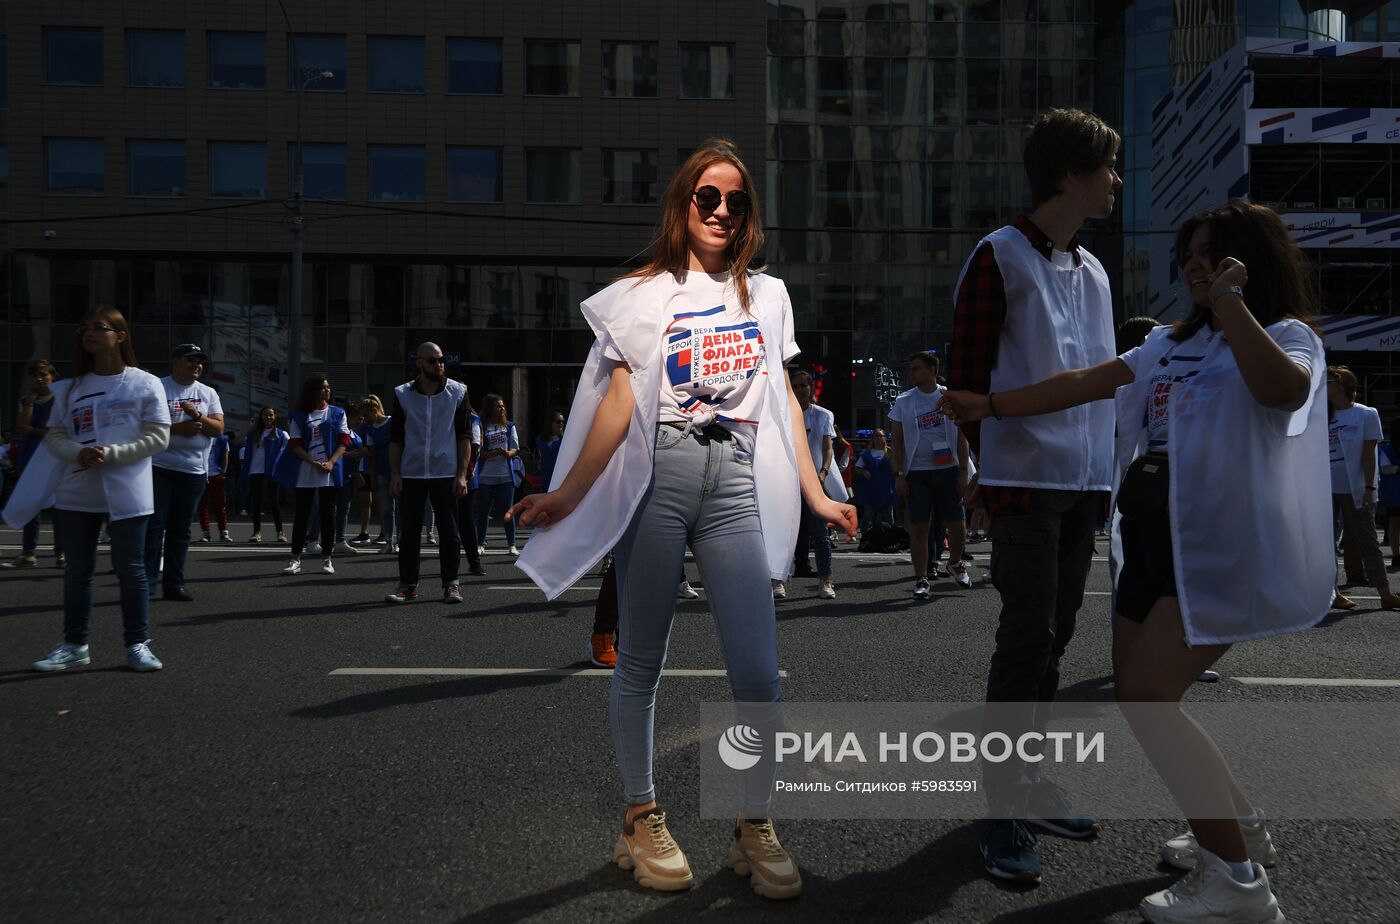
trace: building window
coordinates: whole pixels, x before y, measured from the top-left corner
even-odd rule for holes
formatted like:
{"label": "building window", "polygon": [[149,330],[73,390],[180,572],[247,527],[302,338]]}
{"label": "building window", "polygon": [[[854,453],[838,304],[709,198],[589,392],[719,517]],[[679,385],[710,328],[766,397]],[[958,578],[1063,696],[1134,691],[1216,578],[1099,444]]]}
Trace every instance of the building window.
{"label": "building window", "polygon": [[46,191],[52,193],[81,194],[101,194],[105,189],[104,148],[102,139],[53,138],[46,140]]}
{"label": "building window", "polygon": [[657,202],[657,150],[604,150],[604,202],[615,204],[648,204]]}
{"label": "building window", "polygon": [[186,144],[182,141],[128,141],[128,156],[129,194],[135,196],[154,196],[183,197],[186,193]]}
{"label": "building window", "polygon": [[378,201],[423,202],[426,197],[426,153],[424,147],[409,145],[370,145],[369,150],[370,198]]}
{"label": "building window", "polygon": [[426,93],[424,38],[416,37],[403,37],[369,36],[368,42],[369,90],[375,92]]}
{"label": "building window", "polygon": [[103,82],[103,35],[100,29],[45,28],[46,82],[50,84],[100,86]]}
{"label": "building window", "polygon": [[579,203],[580,173],[580,149],[531,148],[526,151],[527,182],[526,201],[530,203]]}
{"label": "building window", "polygon": [[608,97],[657,97],[657,67],[658,47],[656,43],[603,43],[603,96]]}
{"label": "building window", "polygon": [[[347,88],[346,57],[346,41],[344,35],[297,35],[292,38],[289,60],[289,88],[293,90],[304,88],[308,90],[324,92],[344,92]],[[327,71],[332,74],[328,77],[320,76]]]}
{"label": "building window", "polygon": [[[342,144],[306,144],[303,149],[303,194],[304,198],[342,201],[347,199],[347,159],[346,146]],[[289,188],[295,195],[296,181],[296,144],[288,144]]]}
{"label": "building window", "polygon": [[715,99],[734,99],[734,46],[730,44],[692,44],[682,43],[680,47],[681,69],[680,94],[682,98]]}
{"label": "building window", "polygon": [[526,41],[526,92],[530,94],[575,96],[579,95],[581,45],[575,41]]}
{"label": "building window", "polygon": [[502,45],[499,39],[447,39],[448,93],[490,95],[502,93]]}
{"label": "building window", "polygon": [[0,35],[0,109],[8,106],[8,46],[6,37]]}
{"label": "building window", "polygon": [[142,31],[132,30],[127,32],[128,74],[128,84],[132,86],[171,87],[185,87],[185,38],[183,32],[171,31]]}
{"label": "building window", "polygon": [[266,42],[263,33],[210,32],[208,37],[209,53],[209,84],[211,88],[230,89],[266,89]]}
{"label": "building window", "polygon": [[498,147],[454,147],[448,147],[448,201],[470,203],[494,203],[503,201],[502,166],[502,150]]}
{"label": "building window", "polygon": [[209,196],[216,197],[249,198],[257,199],[266,198],[266,146],[260,143],[211,142],[209,146]]}

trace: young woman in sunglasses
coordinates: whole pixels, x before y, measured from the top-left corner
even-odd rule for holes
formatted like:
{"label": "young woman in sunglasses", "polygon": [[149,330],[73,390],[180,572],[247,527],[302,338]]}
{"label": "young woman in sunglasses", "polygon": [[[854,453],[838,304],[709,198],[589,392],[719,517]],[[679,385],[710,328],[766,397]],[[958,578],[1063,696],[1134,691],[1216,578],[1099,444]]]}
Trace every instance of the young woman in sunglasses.
{"label": "young woman in sunglasses", "polygon": [[[752,269],[764,241],[751,178],[732,142],[712,138],[681,164],[669,186],[649,262],[584,302],[580,308],[596,334],[556,461],[557,490],[524,498],[507,514],[537,528],[517,564],[553,599],[614,550],[619,598],[619,638],[610,701],[612,734],[628,804],[613,858],[645,887],[666,891],[689,888],[693,880],[689,864],[670,833],[653,786],[653,718],[685,549],[692,548],[712,606],[734,698],[761,732],[780,719],[776,627],[769,579],[786,580],[800,515],[799,487],[810,508],[854,536],[855,509],[826,498],[809,455],[805,431],[783,364],[797,354],[791,305],[783,282]],[[771,755],[744,778],[742,804],[728,861],[762,896],[787,899],[801,893],[801,874],[776,837],[768,811],[773,781]]]}

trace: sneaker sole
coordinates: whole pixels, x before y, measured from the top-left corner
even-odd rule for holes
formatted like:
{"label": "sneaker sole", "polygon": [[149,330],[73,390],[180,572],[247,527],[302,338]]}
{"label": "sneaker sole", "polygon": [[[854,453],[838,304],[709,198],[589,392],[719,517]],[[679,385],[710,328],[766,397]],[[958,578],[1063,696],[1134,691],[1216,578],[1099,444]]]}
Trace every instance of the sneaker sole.
{"label": "sneaker sole", "polygon": [[1026,871],[1021,871],[1013,873],[1003,870],[984,860],[984,869],[990,875],[1004,881],[1035,885],[1039,885],[1042,875]]}
{"label": "sneaker sole", "polygon": [[802,883],[799,876],[797,883],[787,884],[776,883],[763,877],[736,844],[731,846],[728,864],[736,874],[750,878],[751,887],[756,894],[769,899],[782,900],[798,897],[802,891]]}
{"label": "sneaker sole", "polygon": [[71,667],[86,666],[90,664],[90,657],[78,660],[46,666],[40,666],[36,663],[32,665],[33,669],[38,672],[57,672],[62,671]]}
{"label": "sneaker sole", "polygon": [[163,665],[150,665],[138,666],[129,664],[129,669],[135,672],[155,672],[163,669]]}
{"label": "sneaker sole", "polygon": [[[1227,916],[1215,915],[1208,920],[1220,924],[1288,924],[1280,908],[1272,916],[1260,917],[1256,911],[1241,911]],[[1183,919],[1174,915],[1158,915],[1156,909],[1143,903],[1139,905],[1138,910],[1143,919],[1154,924],[1177,924]]]}
{"label": "sneaker sole", "polygon": [[645,888],[657,891],[683,891],[693,887],[694,877],[689,871],[683,879],[656,878],[647,875],[641,866],[636,863],[634,859],[620,840],[614,851],[614,862],[620,869],[631,872],[635,881]]}
{"label": "sneaker sole", "polygon": [[1075,829],[1060,825],[1057,821],[1048,819],[1026,819],[1027,823],[1058,836],[1078,840],[1094,839],[1103,827],[1101,823],[1095,823],[1092,828],[1086,830],[1082,829]]}

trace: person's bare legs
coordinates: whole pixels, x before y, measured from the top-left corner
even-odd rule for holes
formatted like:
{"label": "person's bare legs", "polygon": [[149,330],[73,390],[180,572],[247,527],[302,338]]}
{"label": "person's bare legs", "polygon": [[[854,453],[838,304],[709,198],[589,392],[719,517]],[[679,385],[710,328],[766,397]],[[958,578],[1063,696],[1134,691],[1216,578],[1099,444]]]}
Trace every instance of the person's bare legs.
{"label": "person's bare legs", "polygon": [[[1173,795],[1190,790],[1215,796],[1213,804],[1233,807],[1233,816],[1213,818],[1187,818],[1200,846],[1228,862],[1246,862],[1247,854],[1238,817],[1253,814],[1253,809],[1211,736],[1190,717],[1178,710],[1154,712],[1150,723],[1130,710],[1125,713],[1145,751]],[[1160,597],[1144,622],[1140,624],[1119,615],[1114,616],[1113,657],[1118,700],[1125,703],[1177,703],[1195,680],[1229,650],[1230,645],[1188,646],[1184,643],[1185,631],[1176,597]]]}
{"label": "person's bare legs", "polygon": [[946,520],[945,526],[949,547],[949,566],[955,565],[961,562],[965,551],[966,539],[966,524],[964,519]]}
{"label": "person's bare legs", "polygon": [[931,521],[917,523],[906,516],[906,524],[910,537],[910,546],[915,579],[926,578],[928,571],[929,553],[928,549]]}

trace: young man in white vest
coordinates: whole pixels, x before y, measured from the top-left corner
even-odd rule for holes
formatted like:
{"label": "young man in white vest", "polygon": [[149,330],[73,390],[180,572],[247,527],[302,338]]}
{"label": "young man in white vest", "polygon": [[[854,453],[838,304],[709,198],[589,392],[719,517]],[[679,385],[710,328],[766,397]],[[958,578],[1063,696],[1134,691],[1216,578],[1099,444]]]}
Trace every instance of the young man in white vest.
{"label": "young man in white vest", "polygon": [[444,603],[462,603],[459,581],[461,550],[456,517],[456,498],[466,494],[472,461],[470,419],[467,413],[467,386],[446,376],[444,354],[436,343],[426,342],[416,348],[416,378],[396,388],[390,435],[390,491],[400,502],[399,586],[385,601],[400,604],[416,601],[425,500],[432,505],[441,534],[438,550]]}
{"label": "young man in white vest", "polygon": [[[1076,110],[1051,109],[1037,116],[1022,151],[1035,211],[983,238],[966,264],[957,288],[949,386],[990,394],[1031,384],[1061,371],[1094,365],[1114,358],[1114,332],[1109,280],[1099,261],[1079,244],[1077,235],[1086,220],[1110,217],[1121,182],[1115,167],[1121,136],[1095,115]],[[991,577],[1003,600],[987,688],[987,730],[1001,730],[1013,738],[1044,725],[1059,685],[1059,663],[1072,636],[1094,550],[1095,524],[1112,482],[1114,406],[1109,400],[1021,420],[993,417],[963,429],[979,468],[966,500],[969,507],[985,506],[991,517]],[[1101,826],[1073,811],[1063,790],[1039,778],[1039,763],[1013,760],[983,765],[990,818],[979,843],[986,871],[999,878],[1036,884],[1041,872],[1030,824],[1070,838],[1091,838]]]}
{"label": "young man in white vest", "polygon": [[145,558],[149,593],[154,598],[158,574],[162,582],[164,600],[193,601],[185,580],[185,566],[194,512],[207,487],[208,460],[211,441],[223,433],[223,411],[217,391],[199,381],[209,356],[194,343],[176,345],[171,360],[172,374],[162,379],[172,422],[169,446],[151,459],[155,509],[147,528]]}
{"label": "young man in white vest", "polygon": [[938,557],[929,553],[931,524],[942,523],[949,539],[949,570],[958,586],[968,590],[973,585],[963,558],[966,532],[962,501],[967,486],[969,454],[967,441],[941,407],[944,390],[937,382],[939,362],[935,353],[924,351],[907,357],[907,370],[914,387],[899,395],[889,415],[892,424],[890,456],[895,467],[896,491],[905,502],[915,582],[912,595],[918,600],[930,597],[929,563]]}

